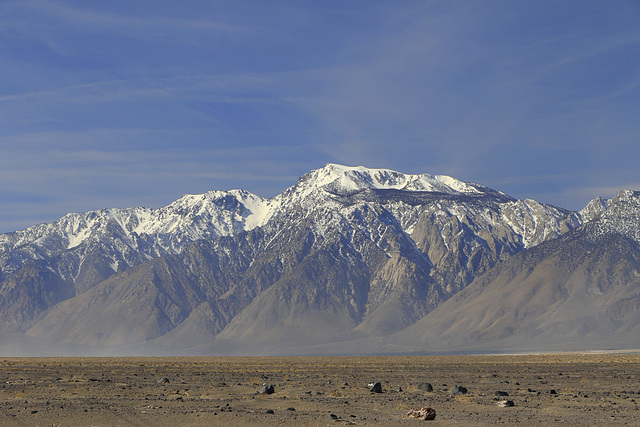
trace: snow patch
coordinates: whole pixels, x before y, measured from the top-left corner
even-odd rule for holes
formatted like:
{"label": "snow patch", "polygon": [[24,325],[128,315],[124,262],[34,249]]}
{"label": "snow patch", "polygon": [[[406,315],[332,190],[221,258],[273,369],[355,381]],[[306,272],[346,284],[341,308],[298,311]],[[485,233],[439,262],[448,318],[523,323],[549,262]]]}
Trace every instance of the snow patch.
{"label": "snow patch", "polygon": [[390,189],[410,191],[438,192],[450,194],[477,194],[481,193],[476,184],[467,183],[445,175],[415,174],[405,174],[388,169],[372,169],[361,166],[351,167],[335,164],[327,164],[324,168],[316,170],[311,173],[313,187],[334,187],[344,190],[353,192],[365,189]]}

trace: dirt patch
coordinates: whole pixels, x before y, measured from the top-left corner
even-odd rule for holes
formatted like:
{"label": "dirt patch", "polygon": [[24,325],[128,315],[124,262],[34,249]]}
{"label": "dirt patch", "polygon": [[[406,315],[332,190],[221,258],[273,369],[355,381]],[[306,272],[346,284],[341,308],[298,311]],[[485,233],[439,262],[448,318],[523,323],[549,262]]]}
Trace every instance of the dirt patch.
{"label": "dirt patch", "polygon": [[[413,425],[417,423],[470,425],[504,423],[511,424],[568,424],[579,425],[620,424],[639,425],[640,419],[637,402],[640,398],[640,355],[586,355],[377,357],[169,358],[0,358],[0,425],[45,425],[60,426],[83,425],[173,426],[178,425],[261,425],[272,424],[313,426],[328,425]],[[432,407],[438,413],[434,421],[421,421],[405,417],[409,410]],[[468,393],[451,395],[451,390],[456,384],[465,387]],[[383,393],[372,393],[370,383],[381,382]],[[265,384],[274,386],[272,394],[258,392]],[[434,390],[427,392],[418,387],[428,381]],[[514,406],[499,406],[505,400],[514,401]]]}

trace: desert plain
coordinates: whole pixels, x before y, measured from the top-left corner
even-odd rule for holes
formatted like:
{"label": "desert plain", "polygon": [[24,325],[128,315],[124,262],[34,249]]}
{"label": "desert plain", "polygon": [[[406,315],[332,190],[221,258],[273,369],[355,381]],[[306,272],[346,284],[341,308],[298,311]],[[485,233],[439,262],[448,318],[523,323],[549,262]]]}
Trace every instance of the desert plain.
{"label": "desert plain", "polygon": [[[306,357],[295,357],[55,358],[0,358],[0,426],[200,426],[289,425],[303,426],[352,425],[483,425],[502,424],[545,425],[640,425],[640,354],[556,354],[552,355]],[[406,418],[408,410],[431,406],[436,412],[436,419],[429,421]],[[371,392],[369,383],[381,382],[382,393]],[[458,385],[467,389],[467,393],[451,395],[451,389]],[[259,393],[264,384],[273,386],[273,394]],[[513,401],[513,406],[499,406],[503,401]]]}

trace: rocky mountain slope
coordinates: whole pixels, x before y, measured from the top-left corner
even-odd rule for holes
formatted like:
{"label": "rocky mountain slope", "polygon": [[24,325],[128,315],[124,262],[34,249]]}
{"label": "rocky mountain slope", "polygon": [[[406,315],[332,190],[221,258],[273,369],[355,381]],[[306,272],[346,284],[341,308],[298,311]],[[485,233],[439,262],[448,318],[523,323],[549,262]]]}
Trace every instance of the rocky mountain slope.
{"label": "rocky mountain slope", "polygon": [[436,343],[439,348],[462,349],[478,349],[484,351],[535,351],[539,349],[574,350],[640,347],[640,215],[640,192],[623,191],[614,197],[609,207],[596,219],[560,237],[519,253],[497,266],[452,298],[395,337],[399,346],[412,343],[414,348],[425,350]]}
{"label": "rocky mountain slope", "polygon": [[395,171],[329,164],[300,178],[295,185],[269,200],[240,190],[210,192],[203,195],[186,196],[168,206],[155,210],[143,208],[111,209],[66,216],[59,221],[0,236],[0,330],[77,344],[114,346],[150,342],[168,345],[203,345],[210,350],[253,344],[281,343],[292,346],[385,336],[411,326],[500,262],[584,225],[616,205],[604,199],[596,199],[580,212],[572,212],[530,200],[518,200],[486,187],[444,176],[402,174]]}

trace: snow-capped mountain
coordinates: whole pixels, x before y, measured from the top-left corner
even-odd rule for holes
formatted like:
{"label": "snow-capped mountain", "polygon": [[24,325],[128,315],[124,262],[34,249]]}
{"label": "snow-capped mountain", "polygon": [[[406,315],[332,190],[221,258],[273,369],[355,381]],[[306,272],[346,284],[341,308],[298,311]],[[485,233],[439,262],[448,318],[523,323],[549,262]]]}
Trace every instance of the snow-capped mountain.
{"label": "snow-capped mountain", "polygon": [[64,280],[77,281],[82,266],[91,249],[98,246],[104,256],[110,260],[109,264],[114,273],[138,264],[144,260],[170,253],[178,253],[187,245],[199,239],[233,235],[262,224],[269,211],[268,203],[265,199],[242,190],[214,191],[199,195],[186,195],[169,205],[155,210],[140,207],[125,209],[105,209],[84,213],[70,213],[54,223],[37,225],[24,230],[0,235],[0,263],[4,277],[8,277],[25,262],[32,260],[48,260],[62,257],[66,261],[55,270]]}
{"label": "snow-capped mountain", "polygon": [[301,197],[305,196],[315,189],[322,189],[326,191],[341,194],[357,193],[369,189],[414,191],[462,195],[479,195],[483,193],[496,193],[486,187],[477,184],[467,183],[448,176],[423,174],[415,175],[401,173],[386,169],[371,169],[363,167],[350,167],[334,164],[327,164],[324,168],[316,170],[302,177],[296,187]]}
{"label": "snow-capped mountain", "polygon": [[607,207],[601,214],[591,221],[555,239],[544,242],[529,250],[518,253],[481,276],[470,285],[423,318],[394,337],[397,346],[427,351],[436,341],[440,349],[494,351],[537,351],[541,349],[557,351],[587,350],[611,348],[624,349],[636,349],[640,343],[640,226],[640,192],[624,190],[610,200],[596,200],[595,205]]}
{"label": "snow-capped mountain", "polygon": [[606,202],[607,208],[599,217],[585,228],[587,234],[594,240],[598,240],[602,235],[618,234],[623,236],[640,244],[640,227],[638,221],[638,214],[640,211],[640,192],[628,190],[623,190],[617,194],[612,200]]}
{"label": "snow-capped mountain", "polygon": [[[69,214],[54,223],[34,226],[22,231],[0,235],[0,330],[21,331],[32,335],[88,344],[125,344],[153,340],[175,341],[191,335],[228,342],[292,339],[307,325],[303,338],[322,340],[345,334],[387,334],[414,323],[500,262],[519,252],[560,236],[605,213],[612,202],[598,198],[578,213],[529,200],[516,200],[499,191],[443,175],[405,174],[390,170],[328,164],[301,177],[296,184],[269,200],[241,190],[215,191],[200,195],[188,195],[163,208],[106,209],[80,214]],[[145,325],[132,332],[131,324]]]}
{"label": "snow-capped mountain", "polygon": [[[467,183],[446,176],[408,175],[385,169],[370,169],[329,164],[302,177],[296,185],[270,200],[266,199],[243,190],[213,191],[198,195],[186,195],[167,206],[155,210],[139,207],[124,209],[105,209],[83,213],[71,213],[53,223],[36,225],[25,230],[0,235],[0,268],[5,279],[28,260],[45,260],[61,256],[75,258],[71,263],[76,267],[62,268],[56,271],[64,280],[76,280],[87,253],[86,248],[99,245],[107,258],[114,273],[135,265],[144,260],[171,253],[178,253],[187,245],[197,240],[229,236],[264,225],[274,216],[290,215],[292,211],[303,210],[305,214],[316,209],[327,209],[344,202],[344,196],[354,196],[374,190],[393,190],[449,200],[453,196],[477,198],[491,198],[513,202],[502,205],[500,216],[490,221],[507,221],[516,234],[521,235],[525,247],[534,245],[550,235],[559,235],[562,221],[567,218],[567,212],[531,200],[516,201],[501,193],[477,184]],[[406,207],[415,203],[398,200],[390,205],[405,231],[412,230],[417,219],[415,212],[406,212]],[[464,212],[446,211],[450,215],[464,217]],[[540,232],[538,223],[548,228]],[[581,217],[573,226],[583,222]]]}

